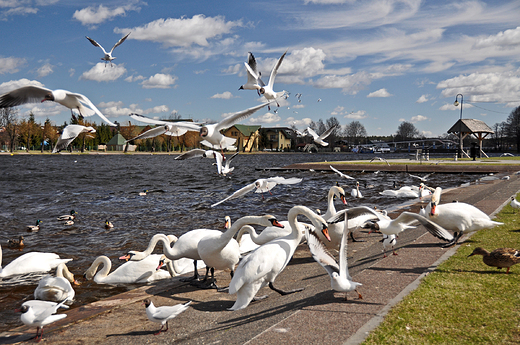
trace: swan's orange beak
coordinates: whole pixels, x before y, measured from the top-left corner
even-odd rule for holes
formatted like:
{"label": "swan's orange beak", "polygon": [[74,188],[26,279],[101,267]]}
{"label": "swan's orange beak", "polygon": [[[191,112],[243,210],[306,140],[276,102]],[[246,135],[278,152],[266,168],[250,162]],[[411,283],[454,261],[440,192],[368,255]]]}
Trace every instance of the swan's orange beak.
{"label": "swan's orange beak", "polygon": [[272,222],[273,226],[274,226],[282,228],[284,228],[284,225],[283,225],[276,220],[275,220]]}
{"label": "swan's orange beak", "polygon": [[164,260],[160,260],[158,267],[157,266],[156,271],[160,269],[164,266]]}
{"label": "swan's orange beak", "polygon": [[227,220],[225,222],[225,229],[229,229],[230,227],[230,222],[231,221]]}
{"label": "swan's orange beak", "polygon": [[130,259],[130,255],[128,254],[120,257],[119,256],[119,260],[129,261],[128,260]]}
{"label": "swan's orange beak", "polygon": [[347,202],[344,194],[340,194],[340,200],[344,203],[342,204],[347,205]]}
{"label": "swan's orange beak", "polygon": [[327,226],[323,225],[322,234],[326,237],[329,242],[331,242],[331,240],[328,230]]}
{"label": "swan's orange beak", "polygon": [[77,280],[75,279],[73,283],[73,285],[74,285],[78,286],[82,284]]}
{"label": "swan's orange beak", "polygon": [[436,205],[432,203],[431,208],[430,215],[432,216],[436,215],[435,214]]}

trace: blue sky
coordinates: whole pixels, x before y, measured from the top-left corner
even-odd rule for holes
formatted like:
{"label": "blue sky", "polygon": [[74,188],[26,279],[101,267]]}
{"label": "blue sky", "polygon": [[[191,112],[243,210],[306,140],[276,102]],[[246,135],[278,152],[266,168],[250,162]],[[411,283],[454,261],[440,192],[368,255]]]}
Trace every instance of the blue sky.
{"label": "blue sky", "polygon": [[[459,117],[461,109],[453,106],[456,93],[464,94],[463,117],[483,120],[489,125],[504,121],[512,110],[520,104],[520,1],[312,0],[286,1],[114,1],[0,0],[0,29],[3,34],[0,56],[0,94],[28,84],[83,93],[111,120],[126,124],[130,119],[127,114],[134,112],[157,118],[168,118],[173,113],[196,120],[219,121],[223,116],[254,106],[263,100],[252,90],[237,90],[246,80],[244,64],[249,50],[254,53],[266,83],[275,61],[288,49],[275,83],[275,91],[287,90],[291,94],[276,113],[261,110],[241,123],[268,126],[288,126],[292,124],[303,130],[311,120],[327,119],[333,115],[344,125],[354,120],[360,121],[371,135],[394,135],[401,121],[410,121],[426,136],[442,135]],[[32,110],[39,122],[48,118],[58,125],[70,119],[70,112],[60,105],[43,103],[20,106],[20,116],[26,116]],[[114,51],[114,66],[103,66],[101,49],[93,46],[84,36],[90,36],[108,50],[129,31],[129,38]],[[302,93],[301,102],[293,96]],[[98,117],[92,117],[95,122],[102,123]]]}

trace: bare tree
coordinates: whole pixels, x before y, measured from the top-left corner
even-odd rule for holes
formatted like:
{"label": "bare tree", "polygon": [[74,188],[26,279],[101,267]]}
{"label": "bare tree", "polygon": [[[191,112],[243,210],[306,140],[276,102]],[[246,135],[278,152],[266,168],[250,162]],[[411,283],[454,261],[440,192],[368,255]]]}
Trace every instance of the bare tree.
{"label": "bare tree", "polygon": [[348,140],[350,145],[357,145],[361,143],[362,139],[366,137],[367,133],[365,127],[358,121],[353,121],[346,125],[345,124],[344,135],[347,139]]}
{"label": "bare tree", "polygon": [[512,111],[508,117],[506,121],[507,125],[507,136],[510,141],[511,142],[516,144],[517,152],[520,152],[520,106],[519,106]]}
{"label": "bare tree", "polygon": [[333,116],[326,120],[326,126],[327,130],[331,128],[335,128],[334,129],[329,136],[328,142],[330,143],[331,147],[334,147],[336,142],[337,142],[340,135],[341,130],[341,126],[337,118]]}
{"label": "bare tree", "polygon": [[411,140],[419,136],[419,132],[415,126],[412,123],[404,121],[399,126],[396,133],[396,140],[399,141]]}
{"label": "bare tree", "polygon": [[18,134],[19,121],[18,118],[18,111],[14,108],[0,108],[0,127],[4,128],[9,142],[9,148],[10,152],[14,151],[16,141]]}

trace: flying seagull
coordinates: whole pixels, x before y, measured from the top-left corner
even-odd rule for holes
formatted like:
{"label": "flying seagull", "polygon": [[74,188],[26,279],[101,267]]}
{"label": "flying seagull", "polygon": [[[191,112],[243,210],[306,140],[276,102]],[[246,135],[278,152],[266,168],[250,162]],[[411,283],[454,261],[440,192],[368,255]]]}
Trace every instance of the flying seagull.
{"label": "flying seagull", "polygon": [[77,110],[82,117],[88,117],[96,114],[107,123],[111,126],[117,127],[117,125],[108,120],[95,106],[87,97],[81,94],[63,90],[52,90],[37,86],[25,86],[3,94],[0,97],[0,108],[12,107],[24,104],[48,101],[53,101],[71,109],[71,113],[73,114],[72,110]]}
{"label": "flying seagull", "polygon": [[383,161],[387,163],[388,166],[390,166],[390,165],[386,159],[379,157],[375,157],[371,159],[370,162],[370,163],[374,161],[375,160]]}
{"label": "flying seagull", "polygon": [[[262,73],[257,70],[257,65],[256,60],[254,56],[250,51],[248,54],[248,63],[244,62],[244,64],[249,66],[251,70],[256,74],[252,75],[247,67],[246,68],[247,77],[247,81],[245,85],[240,86],[239,90],[257,90],[258,95],[260,95],[259,89],[261,88],[258,81],[260,78],[261,74]],[[258,75],[258,78],[254,77]]]}
{"label": "flying seagull", "polygon": [[244,195],[253,190],[255,190],[255,193],[262,193],[267,192],[271,193],[270,190],[278,184],[294,184],[299,183],[303,180],[300,178],[292,178],[286,179],[283,177],[272,177],[265,179],[258,179],[252,183],[236,191],[232,194],[226,198],[210,206],[212,207],[216,206],[228,200],[240,197]]}
{"label": "flying seagull", "polygon": [[332,126],[323,133],[324,134],[319,135],[312,129],[309,127],[305,130],[307,133],[313,137],[313,141],[317,144],[321,145],[322,146],[327,146],[330,144],[324,141],[332,132],[336,127],[337,126]]}
{"label": "flying seagull", "polygon": [[65,127],[56,144],[52,152],[52,153],[56,153],[67,148],[70,143],[81,133],[94,133],[97,131],[93,127],[89,126],[85,126],[72,124]]}
{"label": "flying seagull", "polygon": [[127,142],[138,139],[145,139],[154,137],[163,134],[171,136],[179,136],[183,135],[188,131],[200,131],[200,124],[198,123],[186,121],[178,121],[174,122],[163,120],[158,120],[147,117],[146,116],[134,113],[131,113],[129,116],[138,121],[158,125],[163,127],[161,129],[155,128],[149,130],[143,133],[138,136],[127,141]]}
{"label": "flying seagull", "polygon": [[104,57],[100,59],[105,61],[105,68],[108,61],[111,65],[112,67],[112,60],[116,59],[112,55],[112,53],[116,47],[123,43],[130,34],[129,32],[127,35],[126,35],[117,42],[108,53],[105,50],[101,45],[94,40],[87,36],[84,36],[95,46],[101,48],[104,54]]}
{"label": "flying seagull", "polygon": [[339,175],[339,176],[347,179],[351,179],[353,180],[354,178],[341,172],[335,168],[331,165],[328,166],[331,168],[332,172],[333,171]]}

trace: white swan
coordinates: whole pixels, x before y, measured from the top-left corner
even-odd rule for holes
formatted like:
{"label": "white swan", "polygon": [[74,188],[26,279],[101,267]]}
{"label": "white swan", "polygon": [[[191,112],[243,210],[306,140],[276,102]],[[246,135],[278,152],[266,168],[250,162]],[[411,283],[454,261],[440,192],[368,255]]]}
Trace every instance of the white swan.
{"label": "white swan", "polygon": [[499,225],[504,225],[500,222],[492,221],[489,216],[474,206],[466,203],[459,202],[455,202],[439,205],[442,189],[443,188],[437,187],[431,198],[431,202],[426,206],[425,211],[428,219],[446,229],[454,231],[454,240],[447,245],[456,244],[463,234],[474,232],[481,229],[492,228]]}
{"label": "white swan", "polygon": [[[171,277],[170,273],[164,270],[156,270],[161,256],[160,254],[153,254],[140,261],[129,261],[118,267],[116,270],[109,274],[112,265],[110,259],[105,256],[100,256],[96,258],[92,264],[87,270],[83,276],[88,280],[92,279],[99,284],[122,284],[141,283],[152,282],[157,280],[166,279]],[[103,265],[99,272],[97,272],[99,266]]]}
{"label": "white swan", "polygon": [[0,245],[0,278],[30,273],[41,272],[48,272],[55,268],[61,263],[65,263],[70,261],[73,259],[60,259],[59,255],[52,253],[30,252],[20,256],[1,269],[2,257],[2,250]]}
{"label": "white swan", "polygon": [[357,282],[353,282],[348,270],[347,255],[348,227],[348,221],[346,217],[343,226],[344,228],[339,253],[339,262],[328,252],[324,244],[313,230],[306,232],[308,246],[315,261],[316,261],[325,268],[329,275],[331,280],[331,288],[336,291],[341,292],[345,292],[345,299],[347,299],[347,292],[354,291],[358,292],[358,298],[362,299],[361,294],[357,291],[357,287],[363,284]]}
{"label": "white swan", "polygon": [[359,190],[359,182],[356,182],[356,188],[351,190],[351,196],[357,198],[363,198],[363,197],[360,191]]}
{"label": "white swan", "polygon": [[380,192],[381,195],[394,197],[399,198],[413,198],[424,197],[428,196],[432,194],[430,190],[426,189],[424,184],[422,182],[419,187],[411,186],[412,187],[407,186],[403,186],[398,190],[385,190],[382,192]]}
{"label": "white swan", "polygon": [[327,224],[323,218],[304,206],[295,206],[289,210],[288,219],[292,229],[292,233],[284,237],[273,240],[261,246],[243,259],[238,266],[232,279],[229,286],[229,294],[237,294],[237,300],[229,310],[239,310],[247,307],[261,288],[267,285],[273,290],[283,295],[288,294],[303,290],[297,289],[289,291],[285,291],[275,288],[273,283],[278,275],[286,266],[292,257],[296,248],[300,242],[302,234],[298,229],[298,224],[297,215],[303,215],[310,220],[316,229],[319,229],[327,235]]}
{"label": "white swan", "polygon": [[233,237],[241,227],[251,224],[255,224],[263,226],[271,226],[284,228],[273,215],[265,215],[263,216],[246,216],[239,219],[225,232],[215,231],[217,232],[208,232],[199,242],[197,247],[199,255],[207,267],[211,267],[212,280],[214,283],[214,269],[230,269],[233,277],[235,266],[240,261],[240,252],[238,243]]}
{"label": "white swan", "polygon": [[43,300],[57,302],[63,301],[65,299],[72,302],[75,296],[75,292],[71,285],[71,283],[78,285],[80,284],[74,279],[74,275],[70,272],[65,263],[58,264],[56,271],[56,278],[49,275],[42,278],[39,282],[34,292],[34,297],[38,300]]}

